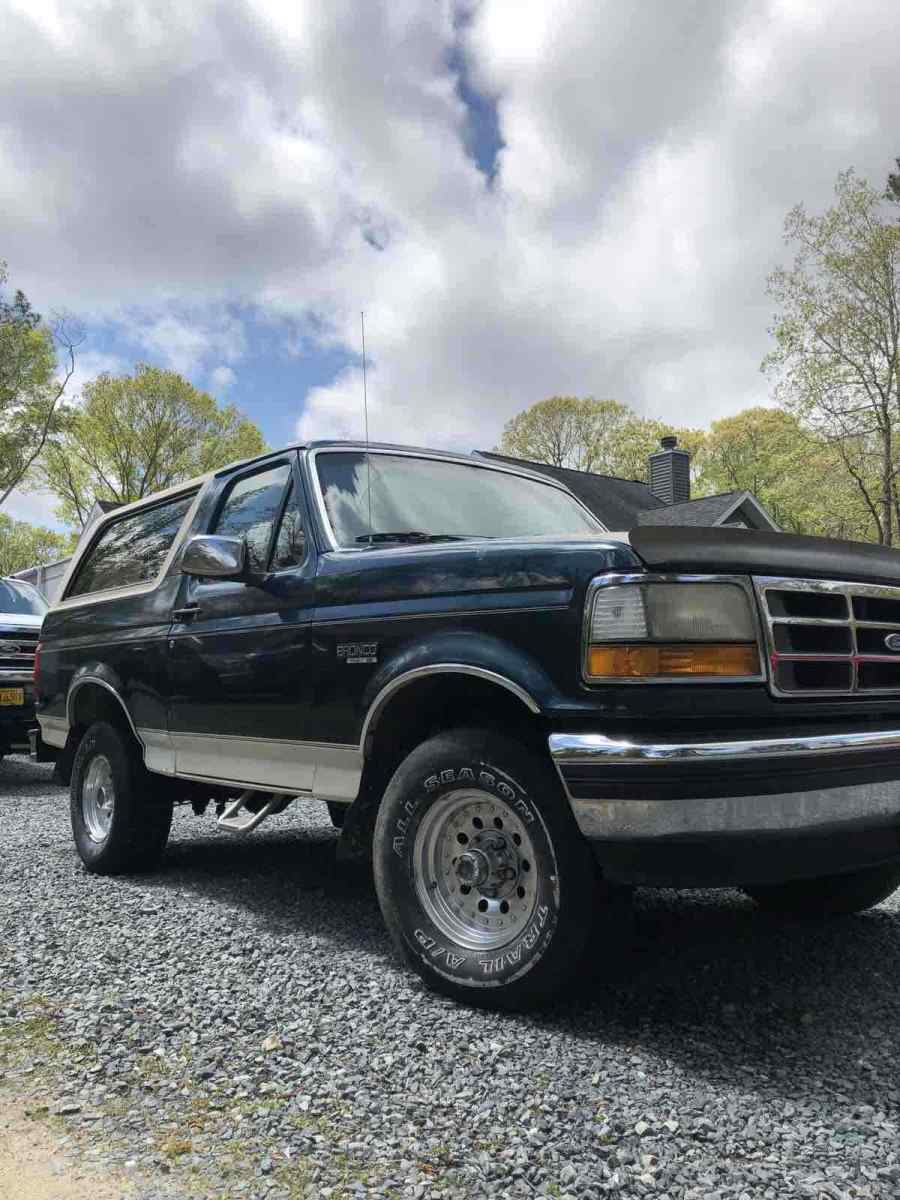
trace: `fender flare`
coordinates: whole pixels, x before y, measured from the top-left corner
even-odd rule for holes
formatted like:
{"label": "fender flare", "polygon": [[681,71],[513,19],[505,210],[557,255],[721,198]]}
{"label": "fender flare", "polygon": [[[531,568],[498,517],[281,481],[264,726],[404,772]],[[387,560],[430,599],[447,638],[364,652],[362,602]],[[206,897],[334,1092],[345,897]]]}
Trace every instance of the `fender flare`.
{"label": "fender flare", "polygon": [[138,733],[131,714],[117,686],[119,681],[109,669],[97,664],[84,668],[73,677],[66,696],[66,718],[71,730],[75,723],[73,719],[73,700],[77,693],[83,686],[90,685],[98,686],[113,696],[123,710],[131,730],[139,745],[143,746],[143,741]]}
{"label": "fender flare", "polygon": [[359,742],[360,754],[365,757],[367,744],[390,700],[405,687],[422,679],[438,675],[469,675],[500,687],[514,695],[532,715],[540,715],[555,696],[556,689],[544,670],[529,654],[491,635],[462,632],[453,632],[402,647],[372,678],[363,697],[365,712]]}

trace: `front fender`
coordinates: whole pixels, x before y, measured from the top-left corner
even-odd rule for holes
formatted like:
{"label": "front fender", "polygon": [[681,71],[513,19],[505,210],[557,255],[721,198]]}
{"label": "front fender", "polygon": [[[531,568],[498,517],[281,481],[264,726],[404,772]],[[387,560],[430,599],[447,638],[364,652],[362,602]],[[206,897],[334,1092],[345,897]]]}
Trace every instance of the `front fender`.
{"label": "front fender", "polygon": [[506,689],[518,697],[531,712],[538,714],[559,703],[562,698],[549,676],[535,659],[525,651],[491,635],[466,631],[454,631],[427,636],[405,644],[380,666],[369,682],[363,696],[364,720],[361,742],[363,748],[387,701],[404,685],[429,674],[456,673],[478,676]]}

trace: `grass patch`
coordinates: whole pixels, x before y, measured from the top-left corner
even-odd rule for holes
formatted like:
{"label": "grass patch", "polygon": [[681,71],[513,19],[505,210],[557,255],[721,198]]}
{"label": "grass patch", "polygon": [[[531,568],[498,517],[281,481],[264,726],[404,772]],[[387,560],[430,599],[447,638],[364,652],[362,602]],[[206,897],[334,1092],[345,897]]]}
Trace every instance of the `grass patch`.
{"label": "grass patch", "polygon": [[37,1057],[54,1058],[63,1049],[57,1035],[58,1023],[53,1003],[43,995],[35,995],[22,1002],[15,1016],[5,1018],[0,1026],[0,1066],[7,1068],[17,1066],[29,1059]]}
{"label": "grass patch", "polygon": [[169,1068],[160,1056],[152,1053],[143,1055],[137,1060],[135,1071],[145,1080],[151,1080],[169,1074]]}
{"label": "grass patch", "polygon": [[173,1134],[157,1142],[157,1150],[169,1160],[174,1160],[193,1152],[193,1143],[189,1140],[176,1134]]}

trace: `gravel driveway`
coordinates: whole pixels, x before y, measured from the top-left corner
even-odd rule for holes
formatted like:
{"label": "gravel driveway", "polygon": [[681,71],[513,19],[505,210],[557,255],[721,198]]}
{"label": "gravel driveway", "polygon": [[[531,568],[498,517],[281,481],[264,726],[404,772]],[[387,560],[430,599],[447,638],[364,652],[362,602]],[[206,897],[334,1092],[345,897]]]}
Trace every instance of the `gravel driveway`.
{"label": "gravel driveway", "polygon": [[900,1020],[900,914],[895,899],[869,915],[820,925],[765,919],[736,893],[640,893],[626,932],[575,997],[540,1017],[510,1017],[469,1010],[428,994],[394,959],[367,875],[334,866],[334,834],[323,805],[307,805],[242,842],[215,831],[212,820],[178,814],[163,871],[143,878],[99,879],[84,874],[70,844],[66,794],[51,784],[49,768],[12,758],[0,764],[0,1089],[24,1096],[70,1154],[130,1172],[139,1197],[479,1196],[666,1197],[897,1197],[900,1193]]}

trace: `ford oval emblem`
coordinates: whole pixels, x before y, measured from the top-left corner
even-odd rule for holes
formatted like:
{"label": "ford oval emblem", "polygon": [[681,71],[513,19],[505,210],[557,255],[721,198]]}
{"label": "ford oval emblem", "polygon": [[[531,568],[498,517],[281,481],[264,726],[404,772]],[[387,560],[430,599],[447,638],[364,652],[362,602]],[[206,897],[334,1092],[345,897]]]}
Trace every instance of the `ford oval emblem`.
{"label": "ford oval emblem", "polygon": [[887,649],[893,652],[900,652],[900,632],[895,632],[887,635],[884,640],[884,643]]}

